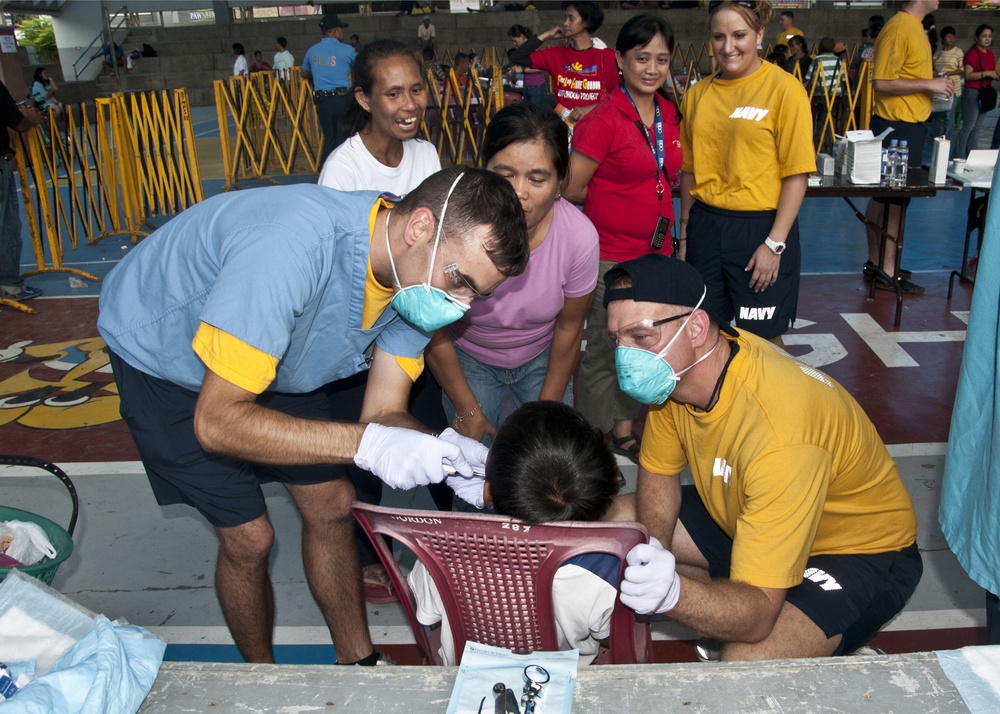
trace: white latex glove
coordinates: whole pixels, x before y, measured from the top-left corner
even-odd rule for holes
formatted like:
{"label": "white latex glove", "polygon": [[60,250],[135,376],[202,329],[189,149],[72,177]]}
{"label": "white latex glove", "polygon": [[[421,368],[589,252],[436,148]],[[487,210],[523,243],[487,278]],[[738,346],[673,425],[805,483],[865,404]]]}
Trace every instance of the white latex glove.
{"label": "white latex glove", "polygon": [[473,473],[481,475],[485,474],[485,463],[490,450],[480,442],[462,435],[449,427],[440,433],[439,438],[460,448],[465,460],[471,465]]}
{"label": "white latex glove", "polygon": [[390,486],[399,489],[411,489],[417,486],[440,482],[445,478],[444,464],[450,465],[458,474],[471,478],[474,470],[463,455],[463,450],[454,443],[410,429],[369,423],[365,430],[353,462],[358,466],[373,473]]}
{"label": "white latex glove", "polygon": [[475,475],[471,478],[467,478],[459,475],[454,475],[446,477],[446,483],[455,493],[459,498],[477,508],[481,509],[485,506],[483,491],[485,478],[479,475]]}
{"label": "white latex glove", "polygon": [[640,544],[631,549],[626,558],[628,566],[624,572],[624,578],[620,585],[621,602],[638,613],[646,615],[664,613],[675,607],[679,599],[680,579],[675,570],[676,564],[675,558],[654,536],[649,544]]}

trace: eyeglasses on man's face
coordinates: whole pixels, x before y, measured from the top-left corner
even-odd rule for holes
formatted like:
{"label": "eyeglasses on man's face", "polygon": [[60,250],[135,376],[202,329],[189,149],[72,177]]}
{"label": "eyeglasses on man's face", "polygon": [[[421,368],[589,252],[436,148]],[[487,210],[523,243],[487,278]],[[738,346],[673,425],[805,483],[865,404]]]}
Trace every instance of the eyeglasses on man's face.
{"label": "eyeglasses on man's face", "polygon": [[677,315],[657,320],[647,319],[625,325],[616,331],[604,330],[604,337],[612,349],[619,347],[631,347],[651,351],[662,341],[662,325],[689,316],[692,312]]}

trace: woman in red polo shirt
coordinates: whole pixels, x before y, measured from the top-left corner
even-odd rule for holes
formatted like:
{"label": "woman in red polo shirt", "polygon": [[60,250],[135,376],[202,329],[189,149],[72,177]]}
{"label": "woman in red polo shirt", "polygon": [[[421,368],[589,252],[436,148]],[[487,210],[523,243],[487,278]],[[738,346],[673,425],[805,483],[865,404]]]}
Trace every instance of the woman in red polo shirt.
{"label": "woman in red polo shirt", "polygon": [[580,205],[598,230],[600,245],[600,276],[587,320],[587,348],[581,367],[576,404],[589,420],[608,434],[613,450],[637,462],[640,444],[632,426],[641,406],[619,390],[613,351],[603,338],[608,316],[603,306],[603,274],[616,263],[656,251],[672,254],[671,232],[674,216],[670,182],[680,168],[679,110],[662,90],[670,72],[670,56],[675,38],[667,20],[646,13],[629,19],[618,35],[615,56],[623,81],[575,128],[566,198]]}
{"label": "woman in red polo shirt", "polygon": [[997,79],[995,54],[989,48],[992,42],[993,30],[989,25],[981,24],[975,30],[976,43],[965,53],[964,62],[965,87],[962,97],[962,126],[956,142],[954,157],[965,158],[970,150],[978,148],[978,137],[986,113],[981,111],[978,100],[981,89],[991,85],[993,80]]}

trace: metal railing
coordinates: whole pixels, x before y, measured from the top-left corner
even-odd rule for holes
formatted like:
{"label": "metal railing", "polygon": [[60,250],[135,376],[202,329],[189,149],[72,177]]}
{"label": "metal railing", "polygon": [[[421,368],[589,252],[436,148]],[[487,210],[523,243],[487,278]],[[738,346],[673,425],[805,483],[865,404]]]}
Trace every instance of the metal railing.
{"label": "metal railing", "polygon": [[[116,76],[118,76],[118,64],[115,60],[115,53],[114,48],[119,39],[123,39],[127,36],[130,23],[130,17],[127,7],[123,5],[113,13],[104,12],[104,27],[73,62],[74,78],[78,80],[96,59],[101,55],[101,51],[105,45],[111,48],[111,58]],[[119,89],[121,89],[120,77],[118,77]],[[98,47],[98,51],[94,53],[94,46]]]}

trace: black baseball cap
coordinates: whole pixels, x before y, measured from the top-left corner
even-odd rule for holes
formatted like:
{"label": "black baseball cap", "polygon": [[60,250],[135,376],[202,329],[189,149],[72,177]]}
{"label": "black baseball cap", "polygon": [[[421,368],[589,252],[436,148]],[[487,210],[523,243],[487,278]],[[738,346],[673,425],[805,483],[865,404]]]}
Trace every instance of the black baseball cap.
{"label": "black baseball cap", "polygon": [[338,15],[330,13],[323,16],[319,24],[320,28],[323,32],[336,28],[347,28],[349,25],[340,21]]}
{"label": "black baseball cap", "polygon": [[[713,313],[704,282],[698,270],[685,261],[658,253],[650,253],[635,259],[616,264],[604,275],[605,287],[603,302],[605,309],[611,301],[632,300],[639,302],[650,302],[694,308],[698,307],[706,312],[713,321],[717,323],[722,331],[732,336],[738,335],[727,321],[721,320]],[[611,289],[614,282],[624,275],[631,277],[632,286]]]}

